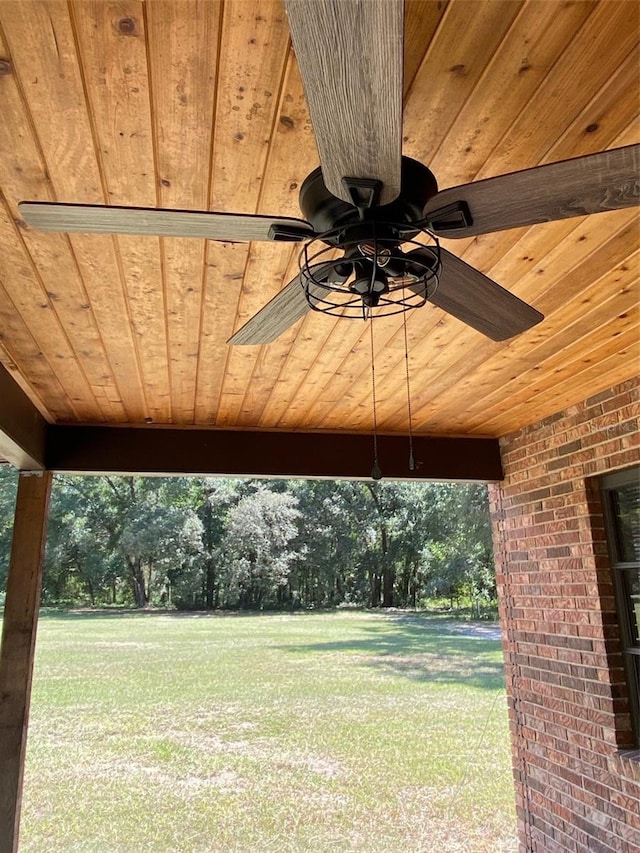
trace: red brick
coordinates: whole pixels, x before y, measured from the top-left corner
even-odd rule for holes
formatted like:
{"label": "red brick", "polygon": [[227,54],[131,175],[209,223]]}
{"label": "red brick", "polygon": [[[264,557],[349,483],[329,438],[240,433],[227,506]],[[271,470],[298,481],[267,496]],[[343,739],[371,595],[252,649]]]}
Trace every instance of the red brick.
{"label": "red brick", "polygon": [[493,524],[514,761],[521,850],[549,853],[640,850],[640,763],[619,757],[617,749],[630,744],[630,723],[610,568],[596,476],[640,462],[640,376],[600,393],[500,440],[506,480],[489,488]]}

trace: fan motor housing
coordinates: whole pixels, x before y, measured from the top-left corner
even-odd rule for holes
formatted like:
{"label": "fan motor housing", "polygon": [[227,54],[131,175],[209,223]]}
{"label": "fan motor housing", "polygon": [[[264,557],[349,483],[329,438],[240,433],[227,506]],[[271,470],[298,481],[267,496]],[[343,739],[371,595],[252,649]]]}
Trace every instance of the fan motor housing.
{"label": "fan motor housing", "polygon": [[[401,188],[399,196],[390,204],[372,207],[366,210],[364,222],[375,222],[384,230],[384,225],[401,225],[417,223],[423,219],[423,211],[426,204],[438,191],[436,179],[429,169],[417,161],[407,157],[402,157],[401,172]],[[307,176],[301,187],[299,197],[300,208],[304,216],[312,225],[317,234],[324,234],[351,224],[363,223],[357,208],[329,192],[325,185],[320,166]],[[337,245],[340,241],[334,237],[326,241]]]}

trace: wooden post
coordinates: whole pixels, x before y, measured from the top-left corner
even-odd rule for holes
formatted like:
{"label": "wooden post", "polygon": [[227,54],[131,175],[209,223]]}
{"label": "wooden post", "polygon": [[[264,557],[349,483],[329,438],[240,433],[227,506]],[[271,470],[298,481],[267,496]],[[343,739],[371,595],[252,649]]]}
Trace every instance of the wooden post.
{"label": "wooden post", "polygon": [[52,474],[45,472],[22,472],[19,478],[0,654],[0,853],[17,853],[18,838],[27,732],[36,631],[41,589],[42,567]]}

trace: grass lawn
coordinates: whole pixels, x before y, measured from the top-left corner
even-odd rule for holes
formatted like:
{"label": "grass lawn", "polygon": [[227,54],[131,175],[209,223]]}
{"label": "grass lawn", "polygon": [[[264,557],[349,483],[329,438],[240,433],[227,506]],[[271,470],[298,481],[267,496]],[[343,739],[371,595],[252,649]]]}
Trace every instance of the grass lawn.
{"label": "grass lawn", "polygon": [[409,615],[345,612],[329,614],[242,616],[146,614],[93,614],[43,615],[39,625],[21,828],[21,852],[87,851],[269,853],[332,851],[472,853],[516,851],[514,802],[500,641],[461,633],[451,621]]}

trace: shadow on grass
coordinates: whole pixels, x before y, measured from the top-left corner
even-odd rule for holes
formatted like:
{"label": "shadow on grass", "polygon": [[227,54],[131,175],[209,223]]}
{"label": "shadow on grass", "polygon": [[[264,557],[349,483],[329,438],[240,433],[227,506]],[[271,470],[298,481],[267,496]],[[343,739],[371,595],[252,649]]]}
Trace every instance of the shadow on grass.
{"label": "shadow on grass", "polygon": [[[504,687],[504,671],[501,659],[495,660],[500,648],[496,635],[482,636],[496,628],[477,627],[443,616],[373,611],[379,617],[358,627],[360,638],[295,645],[288,644],[275,647],[286,653],[338,655],[349,656],[357,665],[374,668],[393,677],[401,677],[420,682],[447,685],[462,685],[494,691]],[[304,617],[321,615],[322,611],[280,612],[214,611],[182,611],[155,609],[70,609],[42,608],[39,619],[75,620],[147,619],[161,617],[184,620],[199,619],[251,619],[287,616]],[[328,616],[336,611],[324,611]]]}
{"label": "shadow on grass", "polygon": [[501,660],[495,660],[500,648],[498,639],[463,635],[460,631],[460,625],[452,620],[431,620],[427,617],[394,614],[389,616],[383,622],[366,626],[361,629],[367,636],[360,639],[350,639],[282,647],[285,651],[307,654],[336,654],[352,656],[359,665],[376,668],[393,676],[400,676],[416,681],[447,685],[456,684],[495,691],[504,688],[504,668]]}
{"label": "shadow on grass", "polygon": [[159,617],[181,619],[201,619],[241,617],[252,618],[271,615],[284,615],[280,613],[265,613],[249,611],[181,611],[172,609],[150,608],[146,609],[118,607],[108,608],[68,608],[42,607],[39,613],[39,619],[55,618],[57,620],[95,620],[106,618],[146,619]]}

